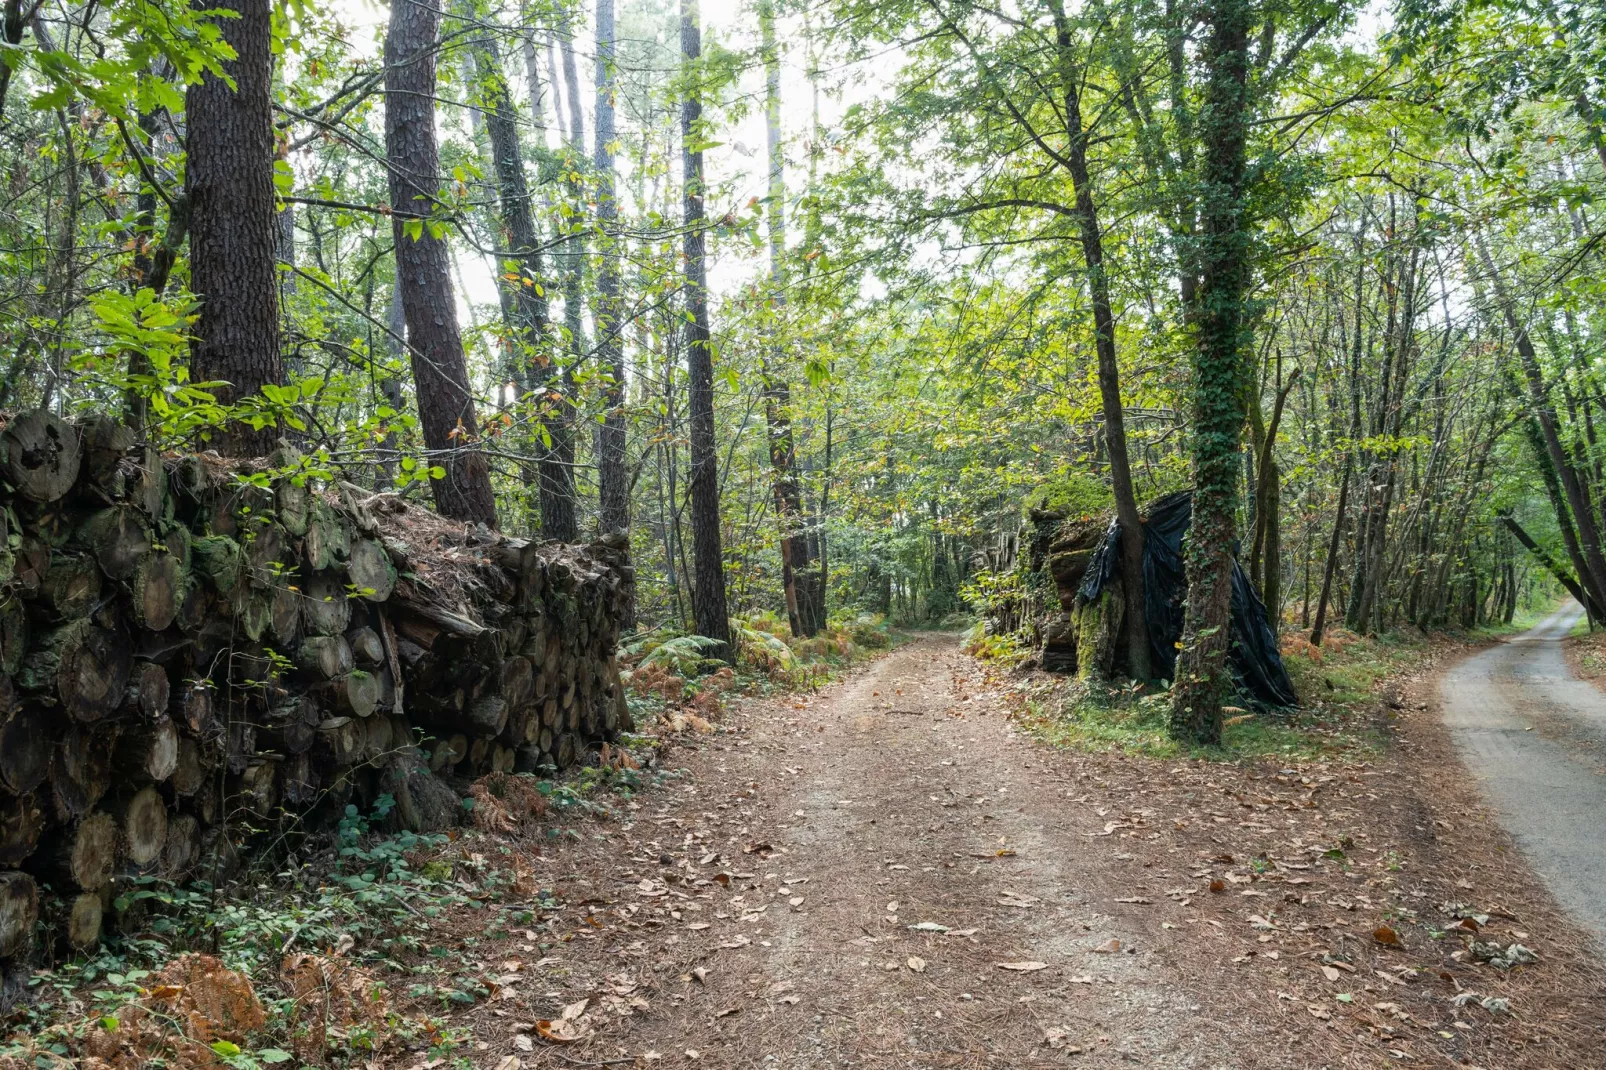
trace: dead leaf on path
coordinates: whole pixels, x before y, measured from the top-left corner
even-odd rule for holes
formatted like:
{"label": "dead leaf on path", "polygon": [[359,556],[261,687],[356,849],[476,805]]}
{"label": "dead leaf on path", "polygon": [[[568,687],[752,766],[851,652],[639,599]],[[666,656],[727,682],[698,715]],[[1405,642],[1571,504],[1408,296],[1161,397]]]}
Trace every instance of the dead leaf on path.
{"label": "dead leaf on path", "polygon": [[1324,1007],[1318,1004],[1307,1004],[1307,1010],[1312,1016],[1320,1020],[1330,1020],[1332,1016],[1330,1011]]}
{"label": "dead leaf on path", "polygon": [[739,1013],[741,1008],[737,1006],[732,1006],[719,1011],[713,1016],[715,1020]]}
{"label": "dead leaf on path", "polygon": [[1114,903],[1127,904],[1134,904],[1147,905],[1152,904],[1152,900],[1148,898],[1139,896],[1133,896],[1131,897],[1122,897],[1114,899]]}
{"label": "dead leaf on path", "polygon": [[1090,984],[1094,983],[1094,978],[1090,975],[1078,975],[1068,978],[1068,982],[1074,984]]}
{"label": "dead leaf on path", "polygon": [[792,1005],[800,1002],[800,996],[796,994],[788,994],[780,998],[777,1002],[786,1005]]}
{"label": "dead leaf on path", "polygon": [[1323,965],[1321,969],[1322,974],[1328,981],[1335,982],[1339,980],[1341,974],[1339,970],[1331,966]]}
{"label": "dead leaf on path", "polygon": [[926,968],[926,961],[918,956],[910,956],[907,960],[907,965],[909,969],[916,973],[923,973]]}
{"label": "dead leaf on path", "polygon": [[697,931],[705,930],[711,927],[711,923],[703,922],[694,922],[687,925],[688,930]]}
{"label": "dead leaf on path", "polygon": [[773,853],[774,849],[771,844],[763,842],[751,843],[744,847],[744,853],[751,854],[757,854],[762,858],[767,858]]}
{"label": "dead leaf on path", "polygon": [[966,928],[968,929],[949,930],[946,935],[952,937],[967,937],[975,935],[979,930],[975,928]]}
{"label": "dead leaf on path", "polygon": [[523,1065],[522,1061],[516,1056],[509,1055],[503,1058],[496,1066],[496,1070],[519,1070]]}
{"label": "dead leaf on path", "polygon": [[1389,946],[1399,946],[1401,942],[1396,931],[1387,925],[1383,925],[1374,929],[1372,934],[1377,943]]}
{"label": "dead leaf on path", "polygon": [[1035,972],[1048,968],[1048,963],[1033,961],[1021,961],[1019,962],[1001,962],[996,964],[998,968],[1016,972]]}
{"label": "dead leaf on path", "polygon": [[1120,940],[1112,938],[1104,944],[1091,949],[1093,953],[1108,954],[1118,953],[1122,946]]}
{"label": "dead leaf on path", "polygon": [[1209,886],[1209,891],[1213,893],[1220,893],[1224,891],[1225,883],[1221,878],[1215,878],[1210,881]]}
{"label": "dead leaf on path", "polygon": [[691,972],[692,976],[701,984],[706,984],[706,978],[709,972],[707,968],[699,966],[694,968]]}
{"label": "dead leaf on path", "polygon": [[886,903],[886,910],[890,913],[897,913],[900,904],[896,901]]}
{"label": "dead leaf on path", "polygon": [[927,921],[908,926],[911,931],[937,933],[949,933],[951,929],[939,923]]}
{"label": "dead leaf on path", "polygon": [[544,1039],[551,1042],[561,1044],[571,1043],[583,1039],[591,1033],[590,1029],[578,1021],[565,1018],[554,1020],[541,1020],[536,1023],[536,1031]]}

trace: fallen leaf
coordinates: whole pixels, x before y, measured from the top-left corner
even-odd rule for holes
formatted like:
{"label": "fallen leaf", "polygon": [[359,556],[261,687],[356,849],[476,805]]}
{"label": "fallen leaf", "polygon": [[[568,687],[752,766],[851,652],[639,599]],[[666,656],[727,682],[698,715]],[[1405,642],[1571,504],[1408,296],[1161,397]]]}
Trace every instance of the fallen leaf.
{"label": "fallen leaf", "polygon": [[1385,924],[1373,929],[1373,936],[1377,943],[1390,946],[1399,946],[1401,942],[1395,930]]}
{"label": "fallen leaf", "polygon": [[1022,961],[1018,962],[1001,962],[996,964],[998,968],[1016,972],[1033,972],[1046,969],[1048,964],[1043,962],[1031,961]]}
{"label": "fallen leaf", "polygon": [[1225,882],[1219,878],[1215,878],[1210,881],[1209,887],[1209,891],[1213,893],[1220,893],[1224,891],[1225,886]]}
{"label": "fallen leaf", "polygon": [[1339,970],[1331,966],[1324,965],[1320,968],[1323,975],[1329,982],[1337,982],[1342,975]]}
{"label": "fallen leaf", "polygon": [[1317,1004],[1307,1004],[1307,1010],[1312,1016],[1320,1020],[1331,1020],[1331,1012],[1324,1007]]}
{"label": "fallen leaf", "polygon": [[1126,904],[1141,904],[1145,905],[1152,904],[1152,900],[1146,897],[1136,896],[1131,897],[1122,897],[1113,899],[1115,903]]}
{"label": "fallen leaf", "polygon": [[706,978],[709,972],[707,968],[699,966],[692,969],[691,974],[700,984],[706,984]]}
{"label": "fallen leaf", "polygon": [[926,964],[925,960],[917,956],[910,956],[907,961],[908,968],[916,973],[923,973],[926,968]]}
{"label": "fallen leaf", "polygon": [[1090,984],[1094,983],[1094,978],[1090,975],[1078,975],[1068,978],[1068,982],[1074,984]]}
{"label": "fallen leaf", "polygon": [[572,1021],[576,1020],[583,1015],[589,1003],[589,997],[570,1004],[566,1005],[561,1014],[562,1019],[568,1021]]}
{"label": "fallen leaf", "polygon": [[1118,953],[1121,949],[1122,945],[1118,939],[1111,939],[1104,944],[1091,949],[1093,953],[1108,954]]}
{"label": "fallen leaf", "polygon": [[949,928],[939,923],[927,921],[908,926],[912,931],[938,933],[950,933]]}

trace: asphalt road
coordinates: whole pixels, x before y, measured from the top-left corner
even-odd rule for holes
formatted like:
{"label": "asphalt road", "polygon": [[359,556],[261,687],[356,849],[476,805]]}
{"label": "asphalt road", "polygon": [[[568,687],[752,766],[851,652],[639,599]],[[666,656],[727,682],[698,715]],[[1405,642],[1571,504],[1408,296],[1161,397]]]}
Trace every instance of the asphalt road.
{"label": "asphalt road", "polygon": [[1582,608],[1571,602],[1531,630],[1465,660],[1443,676],[1440,691],[1444,715],[1463,760],[1505,825],[1562,907],[1606,948],[1606,694],[1571,674],[1561,643],[1582,615]]}

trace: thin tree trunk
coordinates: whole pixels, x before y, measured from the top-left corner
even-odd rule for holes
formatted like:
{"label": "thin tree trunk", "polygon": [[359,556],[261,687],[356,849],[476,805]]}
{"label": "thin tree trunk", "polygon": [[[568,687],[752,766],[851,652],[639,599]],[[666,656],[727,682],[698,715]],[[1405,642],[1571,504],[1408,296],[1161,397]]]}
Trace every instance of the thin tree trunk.
{"label": "thin tree trunk", "polygon": [[596,0],[596,97],[593,165],[596,173],[597,216],[600,254],[594,310],[598,360],[609,377],[604,389],[606,411],[599,429],[599,527],[604,531],[629,531],[630,507],[626,454],[625,402],[627,382],[623,343],[625,323],[622,318],[619,237],[617,230],[618,209],[614,163],[615,118],[614,111],[615,73],[614,0]]}
{"label": "thin tree trunk", "polygon": [[1588,491],[1575,468],[1570,464],[1560,440],[1555,414],[1531,340],[1480,236],[1475,243],[1482,266],[1492,285],[1498,305],[1513,334],[1521,365],[1529,390],[1529,400],[1548,454],[1572,511],[1586,569],[1579,579],[1597,605],[1606,606],[1606,558],[1602,554],[1598,525]]}
{"label": "thin tree trunk", "polygon": [[385,47],[385,128],[394,244],[419,415],[425,443],[445,469],[445,478],[431,481],[437,509],[443,516],[497,526],[496,512],[486,457],[475,447],[478,425],[453,295],[447,242],[432,232],[429,225],[439,186],[439,158],[434,111],[436,47],[441,15],[435,0],[393,4]]}
{"label": "thin tree trunk", "polygon": [[1223,705],[1232,682],[1227,662],[1235,522],[1239,481],[1238,447],[1245,420],[1245,336],[1250,329],[1243,303],[1249,280],[1249,235],[1242,209],[1249,110],[1248,45],[1251,5],[1247,0],[1210,0],[1204,14],[1210,32],[1200,56],[1206,71],[1205,104],[1198,121],[1203,154],[1199,187],[1201,223],[1200,278],[1192,315],[1196,336],[1193,352],[1193,509],[1186,550],[1188,593],[1183,641],[1172,698],[1171,731],[1174,736],[1208,744],[1220,742]]}
{"label": "thin tree trunk", "polygon": [[1122,531],[1120,546],[1125,604],[1124,625],[1128,669],[1135,679],[1146,680],[1151,673],[1142,561],[1144,534],[1131,475],[1121,394],[1112,302],[1104,256],[1103,237],[1093,193],[1087,155],[1091,131],[1085,127],[1081,107],[1081,71],[1071,27],[1061,0],[1052,1],[1068,146],[1066,156],[1074,188],[1076,219],[1092,306],[1105,443],[1108,450],[1113,497]]}
{"label": "thin tree trunk", "polygon": [[721,642],[716,657],[732,656],[721,542],[719,475],[715,426],[712,352],[707,303],[704,185],[701,79],[703,74],[698,0],[681,0],[681,41],[686,89],[681,111],[687,322],[687,355],[691,457],[690,490],[694,557],[693,610],[698,633]]}
{"label": "thin tree trunk", "polygon": [[763,359],[762,375],[773,495],[779,534],[783,589],[792,635],[802,637],[813,636],[823,627],[812,588],[818,580],[811,567],[809,544],[803,530],[804,524],[801,494],[795,470],[796,462],[785,351],[781,341],[787,298],[784,154],[781,129],[780,54],[776,38],[774,0],[761,0],[759,10],[766,79],[766,116],[769,175],[767,205],[770,264],[770,321]]}
{"label": "thin tree trunk", "polygon": [[[191,382],[221,382],[213,391],[222,404],[234,404],[261,393],[263,386],[283,384],[275,259],[275,205],[271,102],[271,16],[269,0],[224,0],[196,5],[202,9],[238,12],[238,17],[215,20],[222,39],[234,49],[236,58],[223,64],[225,78],[207,72],[188,88],[186,98],[187,137],[186,190],[189,204],[190,286],[201,300],[191,357]],[[217,432],[215,442],[221,453],[245,456],[267,454],[279,434],[273,422],[257,430],[236,420]]]}
{"label": "thin tree trunk", "polygon": [[572,466],[562,463],[545,441],[560,442],[567,429],[561,401],[551,402],[544,388],[553,371],[546,274],[535,224],[517,117],[495,40],[487,34],[476,43],[475,56],[485,123],[497,186],[501,233],[508,255],[502,259],[498,280],[513,354],[505,375],[543,416],[544,439],[537,446],[536,478],[540,486],[543,526],[549,513],[561,517],[574,496]]}

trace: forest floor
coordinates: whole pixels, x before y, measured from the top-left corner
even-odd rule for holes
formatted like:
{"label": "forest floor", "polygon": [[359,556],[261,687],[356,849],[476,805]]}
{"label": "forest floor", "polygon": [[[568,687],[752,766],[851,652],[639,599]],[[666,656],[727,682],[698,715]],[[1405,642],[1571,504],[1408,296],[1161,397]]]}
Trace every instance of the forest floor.
{"label": "forest floor", "polygon": [[[1322,761],[1267,758],[1221,761],[1051,747],[1020,727],[1028,705],[1019,678],[994,673],[946,636],[924,636],[815,695],[733,701],[715,732],[667,751],[679,775],[639,795],[614,819],[586,818],[526,849],[542,899],[528,929],[499,930],[468,914],[443,917],[433,928],[434,952],[487,977],[488,998],[449,1011],[445,1028],[475,1065],[493,1070],[580,1065],[751,1067],[1149,1067],[1606,1066],[1605,981],[1590,940],[1564,918],[1492,816],[1458,762],[1436,706],[1438,668],[1466,647],[1443,644],[1388,681],[1374,712],[1381,744]],[[396,1067],[444,1066],[447,1058],[423,1047],[384,1058]],[[1503,966],[1517,942],[1538,961]]]}

